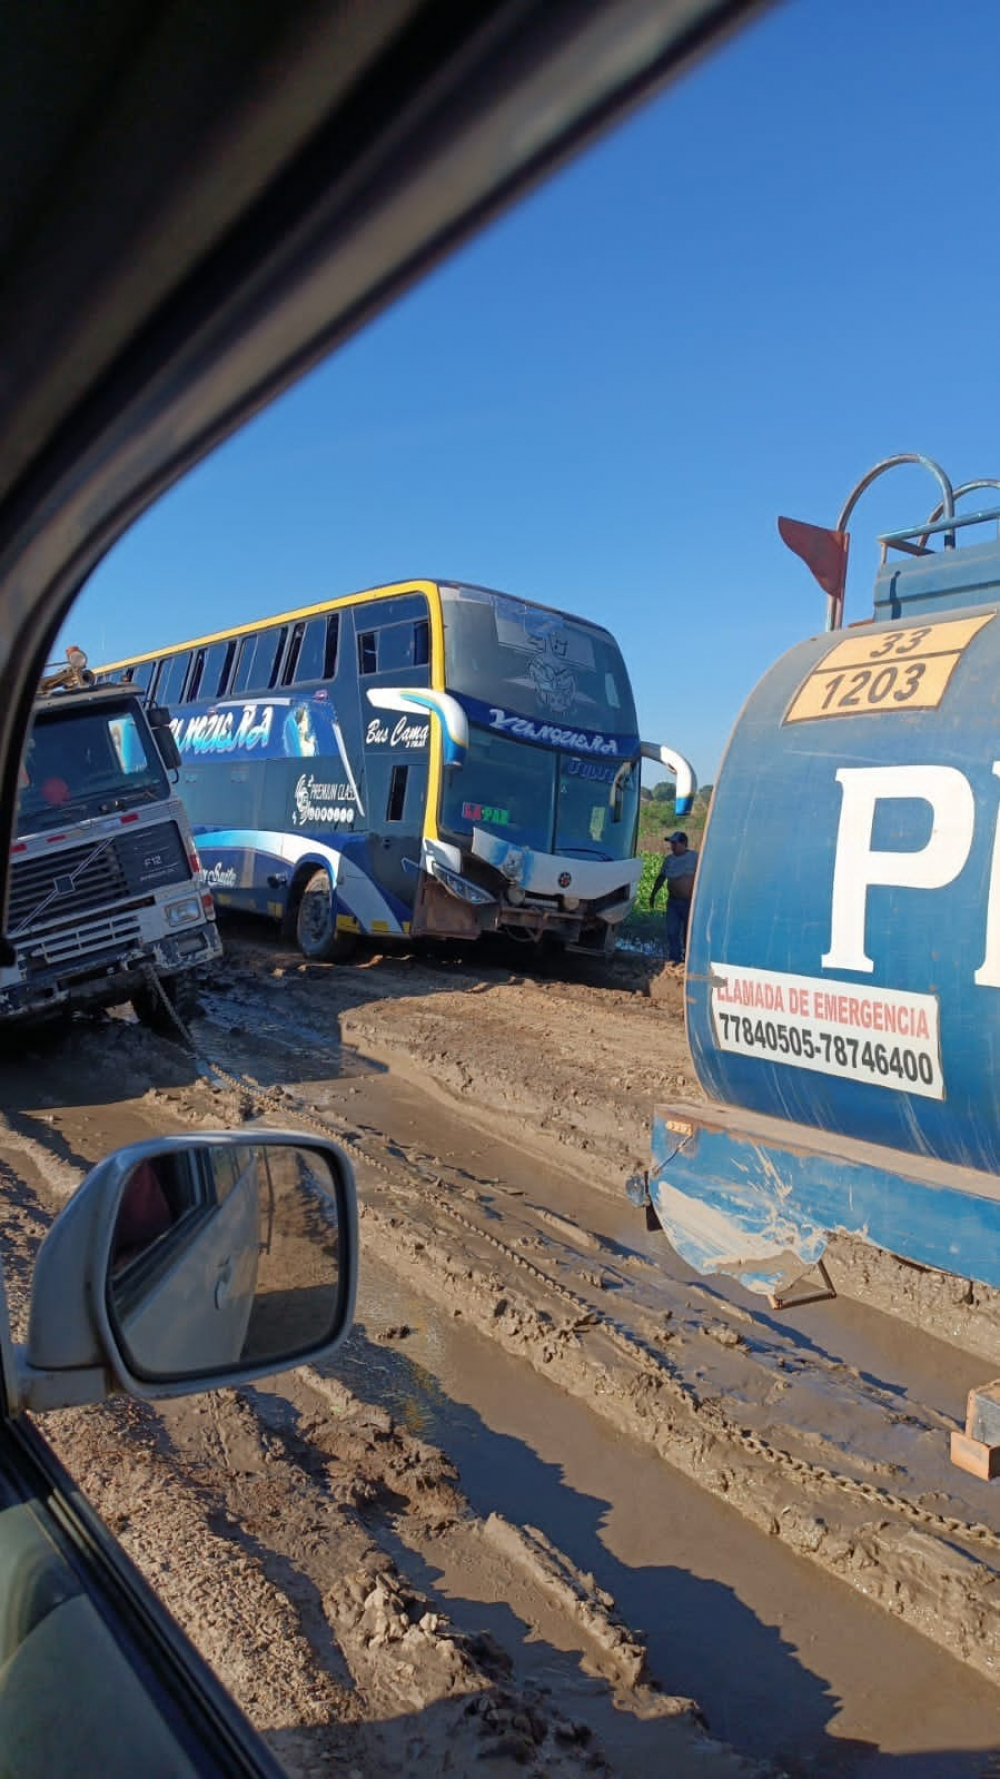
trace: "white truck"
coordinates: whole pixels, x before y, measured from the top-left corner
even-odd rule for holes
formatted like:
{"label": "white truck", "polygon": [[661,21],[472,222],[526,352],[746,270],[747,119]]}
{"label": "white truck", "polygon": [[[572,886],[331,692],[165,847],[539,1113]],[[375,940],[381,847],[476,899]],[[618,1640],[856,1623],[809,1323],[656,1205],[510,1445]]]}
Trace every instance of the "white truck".
{"label": "white truck", "polygon": [[197,971],[222,953],[211,896],[201,883],[201,867],[184,808],[170,781],[180,764],[166,709],[145,703],[142,694],[127,684],[91,685],[82,651],[67,650],[69,666],[42,680],[20,773],[17,832],[12,850],[6,948],[0,959],[0,1027],[85,1007],[113,1006],[130,999],[138,1017],[155,1029],[170,1030],[173,1021],[163,996],[183,1019],[195,1009]]}

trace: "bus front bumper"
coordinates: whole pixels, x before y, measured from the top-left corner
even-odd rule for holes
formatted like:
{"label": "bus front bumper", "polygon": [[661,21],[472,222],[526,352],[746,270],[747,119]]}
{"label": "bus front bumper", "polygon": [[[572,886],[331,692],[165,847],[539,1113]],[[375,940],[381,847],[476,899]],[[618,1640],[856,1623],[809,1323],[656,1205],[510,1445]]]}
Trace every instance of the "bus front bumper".
{"label": "bus front bumper", "polygon": [[642,860],[611,861],[552,855],[513,845],[477,827],[473,831],[471,851],[437,840],[424,840],[421,880],[414,911],[413,931],[431,936],[468,937],[499,930],[517,932],[532,940],[550,936],[565,944],[600,950],[613,941],[614,929],[631,908],[642,867]]}

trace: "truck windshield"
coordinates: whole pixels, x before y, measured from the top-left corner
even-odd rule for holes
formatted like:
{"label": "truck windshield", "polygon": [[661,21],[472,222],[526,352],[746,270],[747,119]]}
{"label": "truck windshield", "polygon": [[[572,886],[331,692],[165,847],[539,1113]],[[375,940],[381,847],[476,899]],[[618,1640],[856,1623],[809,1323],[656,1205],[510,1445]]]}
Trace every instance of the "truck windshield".
{"label": "truck windshield", "polygon": [[468,751],[463,766],[446,771],[440,825],[454,835],[468,836],[476,826],[508,839],[511,844],[547,853],[614,859],[630,858],[634,851],[639,772],[633,762],[586,759],[498,735],[472,726]]}
{"label": "truck windshield", "polygon": [[124,699],[76,708],[44,709],[35,719],[20,770],[17,828],[20,834],[58,827],[69,821],[77,821],[170,796],[170,786],[149,732],[133,700]]}

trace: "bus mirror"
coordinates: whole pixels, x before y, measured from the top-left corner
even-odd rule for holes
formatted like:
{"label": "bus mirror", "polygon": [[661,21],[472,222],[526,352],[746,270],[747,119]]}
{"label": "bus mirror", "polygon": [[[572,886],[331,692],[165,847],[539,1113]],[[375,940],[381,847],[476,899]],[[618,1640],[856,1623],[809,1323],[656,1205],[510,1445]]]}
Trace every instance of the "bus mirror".
{"label": "bus mirror", "polygon": [[665,745],[643,742],[640,750],[643,757],[652,760],[675,775],[675,814],[679,817],[689,814],[693,806],[694,796],[697,789],[697,780],[693,767],[685,758]]}

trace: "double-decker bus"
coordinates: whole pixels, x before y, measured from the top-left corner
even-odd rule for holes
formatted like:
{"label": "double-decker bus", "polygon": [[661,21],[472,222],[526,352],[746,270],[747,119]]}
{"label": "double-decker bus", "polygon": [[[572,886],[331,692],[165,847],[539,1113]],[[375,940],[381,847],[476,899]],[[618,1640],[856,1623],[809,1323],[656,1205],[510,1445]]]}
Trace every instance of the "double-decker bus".
{"label": "double-decker bus", "polygon": [[171,711],[182,767],[182,790],[209,886],[220,905],[275,917],[310,959],[328,960],[344,954],[357,934],[468,938],[493,931],[600,953],[612,951],[618,926],[632,905],[642,864],[636,855],[640,757],[647,756],[676,774],[678,814],[689,806],[695,786],[688,762],[669,748],[640,742],[631,687],[620,650],[608,631],[581,618],[477,586],[414,579],[372,589],[107,665],[98,674],[125,677]]}

